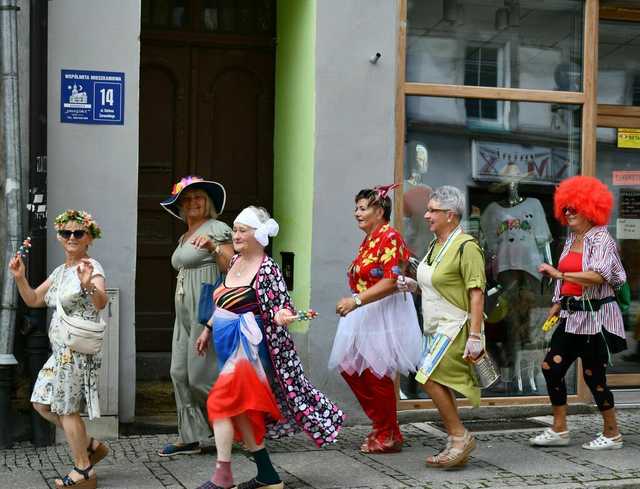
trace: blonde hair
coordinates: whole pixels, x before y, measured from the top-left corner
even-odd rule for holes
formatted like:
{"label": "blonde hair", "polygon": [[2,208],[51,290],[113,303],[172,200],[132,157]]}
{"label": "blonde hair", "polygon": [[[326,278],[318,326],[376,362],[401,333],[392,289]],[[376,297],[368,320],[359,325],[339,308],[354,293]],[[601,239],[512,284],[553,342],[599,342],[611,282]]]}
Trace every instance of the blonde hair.
{"label": "blonde hair", "polygon": [[[211,198],[207,192],[203,190],[198,188],[185,190],[181,197],[189,193],[193,194],[201,195],[205,197],[205,217],[212,219],[217,219],[218,215],[217,211],[215,207]],[[182,199],[178,199],[177,205],[178,207],[180,217],[184,220],[186,219],[181,206],[180,201]]]}

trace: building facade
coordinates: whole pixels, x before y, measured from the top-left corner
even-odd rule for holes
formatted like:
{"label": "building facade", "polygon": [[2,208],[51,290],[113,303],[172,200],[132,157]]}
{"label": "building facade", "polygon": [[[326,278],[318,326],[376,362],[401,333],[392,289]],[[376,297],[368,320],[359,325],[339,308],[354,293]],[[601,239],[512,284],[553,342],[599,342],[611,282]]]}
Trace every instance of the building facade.
{"label": "building facade", "polygon": [[[455,185],[467,193],[468,207],[464,226],[484,243],[492,285],[500,287],[499,301],[486,323],[487,343],[501,370],[502,382],[482,396],[486,405],[540,403],[546,393],[539,366],[547,341],[539,326],[550,301],[551,287],[535,273],[534,260],[557,260],[566,231],[554,221],[551,208],[554,184],[576,173],[597,176],[610,185],[617,202],[609,230],[619,240],[635,300],[627,322],[630,349],[614,359],[611,384],[625,389],[640,386],[640,363],[634,354],[639,332],[635,317],[640,289],[640,261],[635,240],[640,239],[640,155],[636,131],[640,126],[640,9],[635,2],[596,0],[555,0],[543,3],[529,0],[263,0],[259,1],[173,0],[55,0],[48,3],[48,218],[69,207],[89,208],[104,228],[104,237],[92,250],[107,270],[109,286],[120,289],[120,420],[134,420],[136,379],[150,371],[168,374],[175,275],[168,262],[181,228],[158,204],[183,174],[198,174],[224,183],[230,199],[222,219],[229,222],[244,205],[259,204],[271,210],[282,226],[271,252],[280,261],[282,251],[294,254],[287,268],[296,305],[320,311],[306,332],[295,336],[311,380],[345,406],[352,419],[363,419],[357,403],[340,377],[326,367],[337,323],[335,303],[348,292],[345,272],[362,238],[353,219],[353,198],[359,189],[395,181],[403,184],[395,195],[394,221],[420,260],[431,237],[422,220],[429,192],[440,185]],[[82,124],[61,122],[62,70],[87,70],[124,73],[123,125]],[[400,379],[400,410],[431,406],[411,379]],[[570,383],[574,401],[588,401],[586,390],[574,374]],[[51,268],[62,259],[50,230],[47,257]]]}

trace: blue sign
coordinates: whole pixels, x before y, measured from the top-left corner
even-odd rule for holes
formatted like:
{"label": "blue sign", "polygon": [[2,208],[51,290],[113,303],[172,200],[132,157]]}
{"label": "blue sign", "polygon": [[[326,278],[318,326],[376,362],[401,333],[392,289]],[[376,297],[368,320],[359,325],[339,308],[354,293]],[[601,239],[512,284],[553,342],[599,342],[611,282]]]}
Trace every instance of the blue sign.
{"label": "blue sign", "polygon": [[124,125],[124,104],[125,74],[120,72],[87,71],[83,70],[61,70],[61,86],[60,119],[62,123]]}

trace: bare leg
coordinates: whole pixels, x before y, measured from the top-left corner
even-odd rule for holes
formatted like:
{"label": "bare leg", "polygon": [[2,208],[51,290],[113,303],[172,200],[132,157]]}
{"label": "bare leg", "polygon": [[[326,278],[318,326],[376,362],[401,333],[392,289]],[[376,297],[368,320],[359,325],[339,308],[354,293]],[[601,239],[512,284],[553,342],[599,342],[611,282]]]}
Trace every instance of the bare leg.
{"label": "bare leg", "polygon": [[[63,427],[59,416],[51,411],[50,405],[38,403],[32,403],[35,410],[45,419],[49,422],[62,429]],[[96,449],[100,442],[94,438],[92,444],[91,439],[87,434],[86,447],[89,447],[90,442],[92,445],[92,449]]]}
{"label": "bare leg", "polygon": [[614,408],[612,408],[601,412],[603,419],[604,426],[603,427],[603,435],[609,438],[611,438],[619,435],[619,430],[617,422],[616,413]]}
{"label": "bare leg", "polygon": [[32,404],[34,408],[44,419],[58,427],[62,429],[63,428],[59,416],[51,411],[50,406],[48,405],[34,402]]}
{"label": "bare leg", "polygon": [[556,405],[552,406],[553,420],[553,425],[552,430],[557,433],[564,432],[568,430],[567,419],[567,405],[554,406]]}
{"label": "bare leg", "polygon": [[[59,416],[60,421],[71,450],[75,466],[81,469],[86,469],[90,464],[87,449],[87,438],[86,427],[79,413]],[[78,481],[84,478],[73,470],[70,474],[71,480]]]}
{"label": "bare leg", "polygon": [[457,408],[454,395],[448,387],[429,380],[423,387],[433,401],[437,408],[441,417],[446,430],[449,435],[458,437],[463,436],[466,431],[460,419]]}
{"label": "bare leg", "polygon": [[255,443],[255,438],[251,424],[248,418],[245,414],[241,414],[241,415],[234,417],[233,420],[239,431],[241,432],[245,446],[252,452],[259,450],[265,447],[264,442],[259,445]]}

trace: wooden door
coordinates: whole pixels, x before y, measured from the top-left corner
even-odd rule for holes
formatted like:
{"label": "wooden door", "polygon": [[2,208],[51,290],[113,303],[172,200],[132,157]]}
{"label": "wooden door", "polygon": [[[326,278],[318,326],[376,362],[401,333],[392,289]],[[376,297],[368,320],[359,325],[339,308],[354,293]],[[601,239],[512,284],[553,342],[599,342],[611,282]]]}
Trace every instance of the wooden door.
{"label": "wooden door", "polygon": [[274,83],[274,63],[272,51],[251,49],[202,48],[197,51],[197,103],[195,107],[195,135],[194,150],[197,173],[211,176],[225,185],[227,192],[227,204],[222,219],[230,223],[242,208],[249,204],[264,206],[270,210],[272,202]]}
{"label": "wooden door", "polygon": [[188,122],[190,51],[184,47],[148,46],[142,52],[140,91],[140,141],[138,195],[138,224],[136,290],[136,342],[138,351],[170,351],[172,327],[174,313],[173,298],[175,287],[175,273],[169,263],[178,235],[183,232],[181,224],[160,207],[159,202],[166,198],[172,185],[180,175],[188,174]]}
{"label": "wooden door", "polygon": [[[143,5],[143,31],[141,43],[140,142],[136,292],[136,347],[138,352],[170,352],[174,317],[175,272],[169,262],[179,237],[186,229],[185,224],[168,214],[159,204],[168,194],[173,183],[184,175],[193,174],[221,182],[227,190],[227,205],[221,219],[229,224],[243,206],[255,203],[271,210],[273,179],[274,54],[272,22],[258,22],[260,15],[239,15],[251,11],[247,6],[237,6],[230,10],[211,1],[186,2],[187,10],[177,3],[171,8],[158,10],[158,4],[145,1]],[[185,21],[172,32],[167,25],[154,25],[155,19]],[[250,38],[243,31],[250,19],[259,35]],[[220,32],[205,32],[207,25],[218,25]],[[271,1],[258,4],[256,12],[261,13]],[[211,24],[211,18],[221,19],[219,24]],[[236,19],[231,27],[223,21]],[[236,10],[238,15],[228,13]]]}

